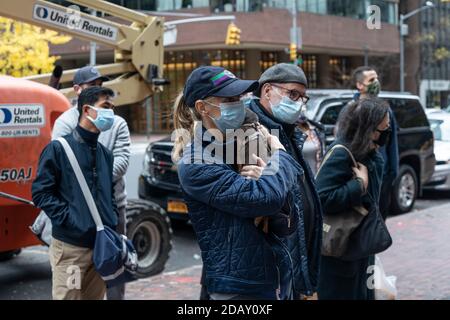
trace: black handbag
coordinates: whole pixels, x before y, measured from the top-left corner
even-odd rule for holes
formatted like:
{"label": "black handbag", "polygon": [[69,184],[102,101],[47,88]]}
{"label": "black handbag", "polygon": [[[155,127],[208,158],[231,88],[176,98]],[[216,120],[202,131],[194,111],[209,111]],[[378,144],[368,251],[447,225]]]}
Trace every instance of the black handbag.
{"label": "black handbag", "polygon": [[379,208],[378,203],[368,195],[372,204],[367,215],[356,230],[351,235],[348,243],[348,247],[341,259],[351,261],[362,259],[382,252],[389,248],[392,244],[392,238],[382,217]]}
{"label": "black handbag", "polygon": [[[351,234],[357,229],[365,217],[368,213],[367,209],[361,206],[362,207],[356,207],[342,213],[329,215],[324,212],[323,223],[322,250],[321,255],[335,257],[342,257],[347,251],[349,244]],[[349,149],[343,145],[338,144],[328,151],[316,175],[317,176],[326,162],[333,153],[335,149],[341,148],[346,150],[349,154],[353,163],[353,167],[357,167],[357,163]]]}
{"label": "black handbag", "polygon": [[[380,214],[378,205],[369,195],[370,203],[370,207],[368,211],[364,206],[355,207],[343,213],[329,215],[324,212],[323,223],[322,255],[338,258],[345,260],[358,260],[383,251],[387,249],[392,244],[392,240],[388,230]],[[335,149],[342,148],[346,150],[351,157],[354,167],[356,167],[357,163],[350,150],[343,145],[335,145],[327,154],[323,161],[318,173]]]}

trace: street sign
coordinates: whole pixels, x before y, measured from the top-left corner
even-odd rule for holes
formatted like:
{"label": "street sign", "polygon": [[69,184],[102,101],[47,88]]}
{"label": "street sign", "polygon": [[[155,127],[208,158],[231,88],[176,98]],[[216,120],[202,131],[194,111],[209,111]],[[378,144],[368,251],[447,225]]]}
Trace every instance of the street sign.
{"label": "street sign", "polygon": [[408,36],[409,34],[409,25],[405,24],[404,24],[400,26],[400,30],[401,36]]}
{"label": "street sign", "polygon": [[444,80],[433,80],[429,81],[429,90],[436,91],[445,91],[450,90],[450,81]]}
{"label": "street sign", "polygon": [[164,46],[168,46],[176,43],[177,39],[177,28],[175,25],[169,26],[165,25],[164,36],[163,44]]}

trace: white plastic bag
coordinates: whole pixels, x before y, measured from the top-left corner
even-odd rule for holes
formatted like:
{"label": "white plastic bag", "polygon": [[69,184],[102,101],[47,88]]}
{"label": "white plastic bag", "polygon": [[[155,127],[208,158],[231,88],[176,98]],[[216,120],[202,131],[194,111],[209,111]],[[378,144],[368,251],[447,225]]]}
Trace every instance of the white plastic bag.
{"label": "white plastic bag", "polygon": [[44,211],[41,211],[40,213],[34,222],[32,226],[30,226],[30,229],[45,245],[50,246],[52,238],[52,226],[50,218],[46,215]]}
{"label": "white plastic bag", "polygon": [[379,257],[376,254],[375,259],[374,280],[375,290],[374,288],[375,294],[375,300],[396,300],[398,293],[396,287],[396,280],[397,280],[396,276],[386,276],[383,266]]}

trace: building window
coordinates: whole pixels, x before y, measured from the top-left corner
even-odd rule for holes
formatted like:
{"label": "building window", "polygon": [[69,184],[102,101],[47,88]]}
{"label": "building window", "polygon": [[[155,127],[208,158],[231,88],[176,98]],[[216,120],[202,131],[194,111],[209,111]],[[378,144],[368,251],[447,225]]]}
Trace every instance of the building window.
{"label": "building window", "polygon": [[331,74],[330,78],[331,86],[335,88],[347,88],[351,86],[351,76],[350,59],[347,57],[331,57],[329,60],[330,70],[331,68]]}
{"label": "building window", "polygon": [[327,1],[325,0],[317,1],[319,0],[297,0],[297,9],[300,11],[304,11],[313,13],[317,13],[326,14],[327,12]]}
{"label": "building window", "polygon": [[138,0],[124,0],[123,3],[124,1],[124,6],[130,9],[140,9],[140,1]]}
{"label": "building window", "polygon": [[192,0],[192,7],[195,8],[205,7],[209,7],[210,3],[209,5],[209,0]]}
{"label": "building window", "polygon": [[[239,78],[246,78],[245,71],[245,52],[241,50],[198,50],[194,51],[182,51],[184,52],[171,51],[165,52],[164,77],[170,80],[170,85],[164,87],[164,91],[156,94],[152,97],[152,104],[151,127],[152,132],[170,132],[173,128],[173,105],[177,96],[183,89],[187,78],[192,71],[196,68],[203,65],[210,65],[223,67],[231,71]],[[137,108],[135,112],[136,113],[133,122],[133,129],[139,133],[146,133],[146,112],[145,108]]]}
{"label": "building window", "polygon": [[332,15],[348,17],[359,19],[366,19],[366,7],[364,1],[358,0],[359,1],[351,0],[343,0],[341,1],[328,1],[328,14]]}
{"label": "building window", "polygon": [[[199,64],[195,61],[194,52],[190,51],[184,52],[176,52],[170,51],[165,53],[164,73],[164,77],[170,80],[170,85],[164,87],[163,91],[156,94],[152,97],[151,122],[150,126],[152,132],[168,132],[172,130],[173,126],[172,112],[174,102],[177,96],[182,90],[188,76]],[[133,126],[138,133],[145,133],[147,127],[146,112],[145,108],[136,108],[137,118]]]}
{"label": "building window", "polygon": [[[309,12],[318,14],[331,15],[354,18],[357,19],[364,19],[368,18],[367,11],[368,6],[373,5],[377,5],[380,7],[382,16],[381,17],[382,21],[393,24],[397,24],[397,9],[398,5],[395,1],[377,0],[296,0],[297,10],[301,12]],[[292,9],[292,0],[267,0],[263,2],[264,6],[283,9]]]}
{"label": "building window", "polygon": [[236,11],[241,12],[250,12],[261,11],[263,8],[263,2],[259,0],[211,0],[210,3],[211,11],[216,13],[221,12],[232,12]]}
{"label": "building window", "polygon": [[253,12],[262,11],[263,7],[263,2],[259,0],[236,0],[236,11],[247,12]]}
{"label": "building window", "polygon": [[396,14],[397,10],[397,4],[392,2],[388,2],[384,0],[366,0],[366,7],[370,5],[376,5],[380,7],[381,13],[381,21],[387,23],[396,24],[397,22],[397,18]]}
{"label": "building window", "polygon": [[421,49],[421,82],[426,86],[426,104],[427,108],[439,107],[444,108],[450,107],[449,103],[450,97],[450,90],[442,91],[435,91],[428,80],[439,80],[448,81],[450,78],[450,22],[448,17],[450,17],[450,4],[438,3],[435,9],[423,11],[420,15],[421,17],[421,31],[419,44]]}
{"label": "building window", "polygon": [[304,71],[308,81],[308,88],[317,88],[317,56],[315,55],[308,55],[302,54],[304,55],[301,55],[302,60],[302,64],[300,66]]}
{"label": "building window", "polygon": [[280,62],[278,54],[278,52],[261,52],[260,68],[261,72],[262,73],[272,66]]}
{"label": "building window", "polygon": [[209,0],[107,0],[116,4],[132,9],[142,10],[149,11],[167,11],[176,10],[184,8],[188,8],[209,7]]}
{"label": "building window", "polygon": [[209,56],[210,65],[225,68],[233,73],[236,77],[241,78],[246,78],[245,71],[245,52],[241,50],[215,50],[213,51],[209,51],[205,53]]}
{"label": "building window", "polygon": [[[261,11],[265,7],[269,7],[292,10],[293,0],[108,0],[111,2],[133,9],[152,11],[168,11],[189,8],[210,7],[212,12],[250,12]],[[380,7],[381,11],[381,20],[386,23],[397,24],[397,19],[398,5],[395,1],[377,0],[296,0],[297,11],[308,12],[327,15],[333,15],[361,19],[367,19],[367,7],[370,5],[376,5]],[[59,3],[65,1],[54,0]]]}
{"label": "building window", "polygon": [[158,11],[175,10],[186,8],[208,7],[209,5],[209,1],[207,0],[159,0],[158,3]]}
{"label": "building window", "polygon": [[139,6],[140,10],[153,11],[157,10],[156,9],[157,0],[140,0],[140,2]]}
{"label": "building window", "polygon": [[111,2],[118,5],[123,6],[124,6],[123,0],[108,0],[108,2]]}
{"label": "building window", "polygon": [[[266,0],[265,2],[265,6],[277,8],[287,8],[289,4],[290,4],[292,0],[286,1],[288,0]],[[288,7],[292,7],[292,5],[291,5]]]}
{"label": "building window", "polygon": [[231,12],[235,11],[235,2],[237,1],[229,0],[211,0],[210,3],[211,8],[212,12]]}

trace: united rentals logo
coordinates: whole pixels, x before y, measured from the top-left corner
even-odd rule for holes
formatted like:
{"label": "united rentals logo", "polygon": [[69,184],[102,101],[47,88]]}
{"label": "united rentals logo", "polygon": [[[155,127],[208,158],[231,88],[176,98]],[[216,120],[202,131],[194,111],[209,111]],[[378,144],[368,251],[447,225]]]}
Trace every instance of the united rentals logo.
{"label": "united rentals logo", "polygon": [[43,19],[47,19],[48,15],[48,10],[46,8],[42,7],[38,7],[36,10],[36,14],[39,18]]}
{"label": "united rentals logo", "polygon": [[97,21],[93,19],[87,19],[81,16],[80,12],[78,7],[74,6],[69,7],[66,11],[61,10],[48,6],[36,4],[34,7],[33,15],[33,19],[49,24],[65,27],[69,29],[77,31],[84,34],[88,34],[108,40],[112,42],[116,41],[118,32],[117,28]]}
{"label": "united rentals logo", "polygon": [[44,107],[40,104],[22,104],[18,105],[0,105],[0,129],[16,127],[41,127],[45,125]]}
{"label": "united rentals logo", "polygon": [[10,110],[6,108],[0,108],[0,125],[5,124],[5,125],[10,123],[12,119],[12,114]]}

